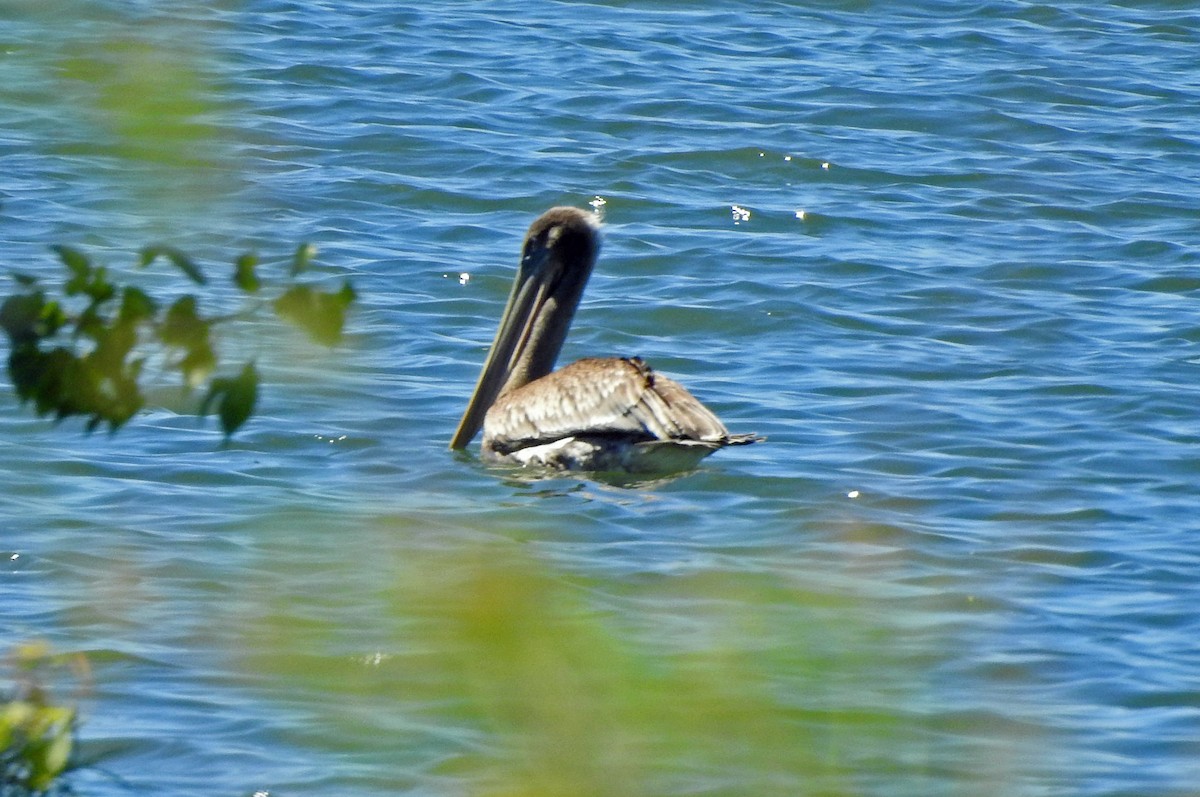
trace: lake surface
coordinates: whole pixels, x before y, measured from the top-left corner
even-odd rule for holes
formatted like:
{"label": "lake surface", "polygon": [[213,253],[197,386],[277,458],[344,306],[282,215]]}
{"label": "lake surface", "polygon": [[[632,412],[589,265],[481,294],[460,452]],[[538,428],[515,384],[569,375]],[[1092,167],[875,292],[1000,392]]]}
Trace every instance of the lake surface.
{"label": "lake surface", "polygon": [[[1187,2],[764,3],[370,2],[9,2],[0,7],[0,265],[58,280],[50,244],[74,244],[126,275],[141,246],[166,240],[214,271],[247,249],[281,262],[301,240],[319,246],[320,280],[352,279],[360,297],[344,343],[328,352],[267,321],[228,331],[220,346],[231,364],[255,357],[265,380],[259,414],[226,446],[163,375],[151,406],[114,437],[35,419],[0,378],[0,628],[6,648],[35,638],[87,659],[90,673],[58,694],[80,703],[81,766],[69,778],[79,795],[458,795],[463,794],[1196,795],[1200,772],[1200,11]],[[525,226],[556,203],[603,210],[606,244],[563,357],[635,353],[686,384],[734,430],[767,434],[769,443],[724,451],[680,478],[624,485],[578,477],[523,479],[446,450],[507,294]],[[171,291],[170,273],[136,276]]]}

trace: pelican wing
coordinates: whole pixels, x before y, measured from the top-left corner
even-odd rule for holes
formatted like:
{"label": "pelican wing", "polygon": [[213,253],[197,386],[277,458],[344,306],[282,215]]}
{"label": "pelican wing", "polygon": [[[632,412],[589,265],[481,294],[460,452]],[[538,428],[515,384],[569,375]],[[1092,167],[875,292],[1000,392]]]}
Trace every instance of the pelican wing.
{"label": "pelican wing", "polygon": [[723,444],[732,442],[728,431],[717,417],[675,381],[654,372],[638,358],[596,358],[579,361],[500,396],[488,411],[484,425],[486,446],[499,453],[508,453],[517,449],[580,435],[617,436],[635,441],[668,440],[690,440]]}

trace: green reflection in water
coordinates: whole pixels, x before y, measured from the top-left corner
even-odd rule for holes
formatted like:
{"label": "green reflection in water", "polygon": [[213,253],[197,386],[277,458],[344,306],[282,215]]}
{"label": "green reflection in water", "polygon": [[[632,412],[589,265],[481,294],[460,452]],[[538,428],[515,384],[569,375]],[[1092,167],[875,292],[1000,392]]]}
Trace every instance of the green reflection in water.
{"label": "green reflection in water", "polygon": [[121,200],[106,209],[161,220],[165,226],[197,215],[213,215],[229,197],[246,188],[245,166],[235,154],[243,119],[227,97],[228,68],[215,45],[223,32],[214,15],[196,3],[174,4],[169,13],[145,15],[131,8],[62,0],[44,3],[15,3],[7,12],[12,15],[0,75],[7,84],[21,87],[0,101],[0,107],[17,129],[27,132],[34,147],[54,157],[70,159],[73,169]]}
{"label": "green reflection in water", "polygon": [[[627,795],[676,793],[784,795],[919,793],[921,787],[958,781],[966,793],[997,787],[995,766],[979,766],[979,748],[953,742],[929,712],[931,686],[927,668],[937,665],[938,653],[906,651],[896,623],[871,618],[879,603],[803,588],[776,573],[726,570],[623,578],[581,577],[522,546],[492,541],[429,545],[429,534],[405,529],[413,546],[384,545],[359,574],[344,573],[344,589],[331,591],[329,573],[303,587],[260,584],[250,590],[260,610],[241,621],[239,664],[275,702],[319,717],[313,726],[296,730],[290,739],[367,761],[376,756],[395,763],[387,788],[431,788],[437,792],[491,795]],[[993,739],[984,746],[994,752],[1022,747],[1017,739]],[[968,716],[954,732],[963,741],[977,732]]]}

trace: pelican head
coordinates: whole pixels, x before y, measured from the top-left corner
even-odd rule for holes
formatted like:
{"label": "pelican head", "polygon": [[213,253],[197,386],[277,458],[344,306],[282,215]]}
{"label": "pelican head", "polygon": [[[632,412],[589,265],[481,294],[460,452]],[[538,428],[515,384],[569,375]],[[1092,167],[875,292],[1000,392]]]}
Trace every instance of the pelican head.
{"label": "pelican head", "polygon": [[599,225],[594,215],[573,207],[555,207],[545,212],[532,223],[525,237],[518,271],[494,340],[486,359],[473,395],[450,444],[451,449],[465,448],[482,427],[486,412],[500,395],[546,375],[552,371],[598,254],[600,245]]}

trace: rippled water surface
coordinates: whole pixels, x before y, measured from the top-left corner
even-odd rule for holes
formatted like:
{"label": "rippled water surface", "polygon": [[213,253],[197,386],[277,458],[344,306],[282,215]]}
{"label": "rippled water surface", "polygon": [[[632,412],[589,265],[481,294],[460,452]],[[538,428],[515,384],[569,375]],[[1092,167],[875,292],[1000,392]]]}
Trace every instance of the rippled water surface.
{"label": "rippled water surface", "polygon": [[[0,624],[7,645],[34,638],[88,658],[74,786],[80,794],[554,794],[1191,795],[1200,783],[1200,572],[1196,488],[1200,472],[1200,14],[1191,3],[646,3],[295,3],[11,2],[0,5],[0,227],[4,266],[57,279],[49,244],[72,243],[121,271],[147,242],[171,241],[214,267],[248,249],[281,259],[301,240],[319,245],[322,276],[352,279],[360,297],[347,341],[329,353],[270,325],[232,331],[222,343],[231,358],[256,358],[266,380],[260,414],[228,445],[165,384],[146,413],[111,438],[31,418],[1,379]],[[524,227],[549,205],[593,203],[605,213],[605,248],[563,356],[637,354],[684,382],[736,431],[759,431],[769,443],[724,451],[682,478],[639,484],[512,477],[445,450],[503,306]]]}

